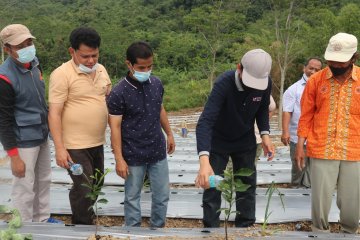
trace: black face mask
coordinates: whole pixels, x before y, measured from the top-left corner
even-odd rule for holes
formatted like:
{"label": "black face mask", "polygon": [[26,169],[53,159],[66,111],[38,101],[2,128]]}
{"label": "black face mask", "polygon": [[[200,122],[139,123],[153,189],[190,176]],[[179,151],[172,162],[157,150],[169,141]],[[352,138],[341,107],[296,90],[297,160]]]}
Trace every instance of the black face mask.
{"label": "black face mask", "polygon": [[352,68],[352,64],[349,65],[349,66],[341,68],[338,68],[330,66],[329,67],[333,75],[334,76],[338,76],[342,75],[351,68]]}
{"label": "black face mask", "polygon": [[239,79],[242,86],[245,91],[249,91],[253,89],[247,86],[243,83],[242,78],[241,78]]}

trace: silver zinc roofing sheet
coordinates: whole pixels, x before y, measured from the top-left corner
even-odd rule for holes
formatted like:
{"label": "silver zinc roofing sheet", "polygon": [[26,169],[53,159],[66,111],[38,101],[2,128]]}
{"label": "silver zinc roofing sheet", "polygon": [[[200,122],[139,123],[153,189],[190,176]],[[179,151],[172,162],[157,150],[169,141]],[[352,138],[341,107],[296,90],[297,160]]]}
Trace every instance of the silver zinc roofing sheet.
{"label": "silver zinc roofing sheet", "polygon": [[[285,212],[282,206],[279,195],[275,195],[271,198],[270,209],[272,213],[268,223],[288,222],[304,220],[310,220],[311,214],[311,204],[310,189],[279,189],[283,196],[285,207]],[[179,218],[202,219],[202,189],[194,188],[186,188],[184,189],[171,189],[170,194],[170,199],[168,207],[167,217],[174,218]],[[104,196],[110,202],[105,205],[101,205],[99,212],[100,215],[118,216],[123,216],[124,212],[123,205],[124,195],[122,187],[107,186],[103,188]],[[69,203],[68,194],[71,185],[57,185],[51,187],[51,212],[58,214],[72,214]],[[256,218],[259,223],[264,222],[264,214],[267,202],[266,189],[258,187],[256,201]],[[150,189],[144,189],[141,195],[141,203],[142,215],[147,217],[150,216],[151,204],[151,193]],[[10,195],[11,187],[9,184],[1,184],[0,189],[1,193],[0,198],[0,204],[11,205]],[[334,193],[332,205],[329,217],[329,222],[337,222],[339,219],[339,211],[336,205],[336,196]],[[223,201],[222,207],[225,207],[225,202]],[[223,214],[220,218],[224,219]],[[233,220],[234,216],[229,219]]]}

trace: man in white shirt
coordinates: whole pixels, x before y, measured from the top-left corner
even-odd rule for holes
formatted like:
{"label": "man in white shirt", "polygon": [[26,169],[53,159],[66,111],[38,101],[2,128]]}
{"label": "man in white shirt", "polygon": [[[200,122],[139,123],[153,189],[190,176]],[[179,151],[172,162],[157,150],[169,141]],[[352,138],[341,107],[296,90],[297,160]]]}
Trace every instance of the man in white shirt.
{"label": "man in white shirt", "polygon": [[[257,160],[259,160],[259,158],[263,152],[262,145],[262,140],[260,135],[259,130],[256,123],[254,125],[256,139],[257,147],[256,151],[255,164],[257,164]],[[275,101],[272,96],[271,94],[270,96],[269,113],[269,121],[270,119],[274,113],[274,112],[276,109],[276,105]]]}
{"label": "man in white shirt", "polygon": [[297,135],[297,131],[298,123],[301,113],[300,101],[306,84],[309,77],[313,74],[318,71],[322,69],[322,63],[321,59],[314,57],[308,59],[303,69],[303,74],[302,78],[289,87],[285,92],[283,96],[283,103],[282,126],[282,134],[281,139],[282,143],[286,146],[290,145],[290,155],[292,163],[291,178],[291,184],[296,187],[305,187],[309,188],[311,186],[310,177],[310,173],[309,160],[307,157],[305,163],[306,167],[301,170],[299,170],[296,164],[295,155],[296,144],[298,139]]}

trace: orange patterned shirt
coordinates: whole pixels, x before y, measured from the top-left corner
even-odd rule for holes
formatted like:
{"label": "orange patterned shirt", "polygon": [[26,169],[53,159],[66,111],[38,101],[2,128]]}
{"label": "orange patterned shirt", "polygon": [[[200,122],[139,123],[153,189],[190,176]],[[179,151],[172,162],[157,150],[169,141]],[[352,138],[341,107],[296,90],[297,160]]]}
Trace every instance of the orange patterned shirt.
{"label": "orange patterned shirt", "polygon": [[298,136],[307,138],[307,155],[312,158],[356,161],[360,161],[360,68],[354,65],[351,76],[345,81],[341,83],[334,79],[330,70],[328,67],[312,75],[305,87],[301,101],[301,115],[298,127]]}

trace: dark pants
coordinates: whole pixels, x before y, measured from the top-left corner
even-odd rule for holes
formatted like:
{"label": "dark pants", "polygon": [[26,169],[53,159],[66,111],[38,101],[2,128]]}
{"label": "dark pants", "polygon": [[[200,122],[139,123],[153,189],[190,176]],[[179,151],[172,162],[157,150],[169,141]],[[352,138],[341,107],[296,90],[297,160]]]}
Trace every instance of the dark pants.
{"label": "dark pants", "polygon": [[[256,187],[256,169],[254,161],[256,153],[256,146],[253,149],[245,151],[228,154],[210,152],[210,163],[215,174],[218,175],[222,175],[226,167],[230,156],[233,164],[233,173],[237,172],[240,168],[247,168],[253,170],[254,172],[250,177],[236,177],[241,179],[243,183],[251,185],[251,187],[245,192],[236,192],[236,210],[240,212],[235,216],[235,227],[247,227],[253,225],[255,221]],[[221,205],[221,192],[212,187],[204,191],[203,198],[203,221],[204,227],[219,227],[220,223],[219,218],[220,214],[219,210]]]}
{"label": "dark pants", "polygon": [[[88,188],[80,185],[84,183],[88,184],[88,183],[84,175],[77,176],[70,174],[72,173],[68,170],[73,182],[73,185],[69,193],[69,197],[72,213],[72,224],[77,224],[92,225],[94,217],[94,210],[88,208],[94,204],[94,202],[85,196],[92,191]],[[74,163],[78,163],[82,165],[84,174],[86,175],[90,182],[95,181],[94,179],[90,178],[91,175],[95,175],[95,169],[98,169],[102,172],[104,172],[104,154],[103,145],[99,146],[85,149],[67,149]]]}

